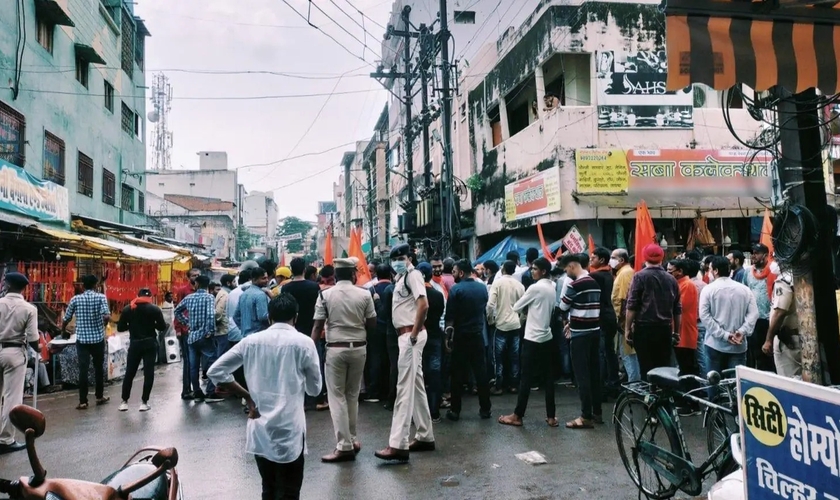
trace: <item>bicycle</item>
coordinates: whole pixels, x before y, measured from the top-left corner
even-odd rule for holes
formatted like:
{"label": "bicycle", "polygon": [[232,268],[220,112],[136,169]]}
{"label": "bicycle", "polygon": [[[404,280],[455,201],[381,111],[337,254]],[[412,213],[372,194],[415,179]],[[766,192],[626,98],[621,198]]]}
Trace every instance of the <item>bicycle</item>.
{"label": "bicycle", "polygon": [[[622,461],[632,481],[647,498],[659,500],[671,498],[680,490],[692,496],[701,495],[703,481],[713,473],[720,479],[738,468],[730,450],[730,436],[737,431],[737,398],[735,394],[736,380],[732,378],[722,380],[718,372],[710,372],[706,378],[693,375],[680,376],[678,368],[664,367],[651,370],[647,376],[649,382],[636,382],[623,385],[624,389],[616,402],[613,415],[617,443]],[[705,407],[704,421],[709,456],[699,467],[695,466],[686,445],[677,409],[677,401],[693,402]],[[718,394],[711,401],[696,394],[710,390]],[[637,427],[634,412],[641,417],[641,424]],[[734,370],[724,370],[724,374],[734,376]],[[657,438],[667,441],[666,445],[657,444]]]}

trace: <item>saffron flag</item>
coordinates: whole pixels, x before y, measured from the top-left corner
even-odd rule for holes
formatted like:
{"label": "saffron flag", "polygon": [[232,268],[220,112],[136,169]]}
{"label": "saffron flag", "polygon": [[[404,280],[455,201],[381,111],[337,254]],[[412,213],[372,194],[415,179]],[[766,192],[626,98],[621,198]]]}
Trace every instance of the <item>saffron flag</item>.
{"label": "saffron flag", "polygon": [[651,243],[656,243],[655,239],[656,233],[648,208],[644,200],[641,200],[637,205],[636,209],[635,240],[634,250],[635,260],[634,270],[638,272],[644,267],[643,248]]}
{"label": "saffron flag", "polygon": [[588,243],[589,255],[593,254],[596,248],[596,246],[593,238],[590,233],[588,236]]}
{"label": "saffron flag", "polygon": [[761,230],[760,239],[760,243],[768,247],[770,255],[771,257],[774,251],[774,248],[772,240],[772,232],[773,228],[769,209],[765,209],[764,217]]}
{"label": "saffron flag", "polygon": [[545,241],[542,229],[540,223],[537,223],[537,230],[539,239],[544,257],[550,261],[554,261],[554,258]]}
{"label": "saffron flag", "polygon": [[332,226],[328,227],[328,228],[325,240],[324,261],[324,265],[333,265],[333,252],[332,245],[333,247],[332,236]]}
{"label": "saffron flag", "polygon": [[357,258],[357,277],[356,286],[362,286],[371,280],[370,272],[368,266],[364,253],[361,246],[361,235],[362,231],[359,227],[358,231],[355,229],[351,229],[351,238],[348,252],[348,256]]}

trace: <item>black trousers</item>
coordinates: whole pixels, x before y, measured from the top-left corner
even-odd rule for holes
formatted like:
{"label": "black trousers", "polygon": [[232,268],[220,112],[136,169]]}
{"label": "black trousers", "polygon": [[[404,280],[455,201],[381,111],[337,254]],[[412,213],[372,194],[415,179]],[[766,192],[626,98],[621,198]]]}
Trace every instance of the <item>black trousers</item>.
{"label": "black trousers", "polygon": [[131,340],[129,346],[127,356],[126,374],[122,386],[122,401],[128,401],[131,394],[132,385],[141,361],[143,362],[144,380],[141,402],[148,402],[154,381],[154,372],[158,346],[155,339],[144,339],[142,340]]}
{"label": "black trousers", "polygon": [[641,379],[647,382],[647,373],[654,368],[671,366],[672,344],[672,330],[671,325],[652,325],[636,324],[633,335],[633,346],[636,350],[640,371]]}
{"label": "black trousers", "polygon": [[366,392],[368,398],[382,399],[388,396],[386,389],[390,376],[390,366],[387,348],[386,333],[386,327],[377,325],[375,333],[368,338],[366,363],[365,370]]}
{"label": "black trousers", "polygon": [[550,363],[554,356],[553,350],[557,345],[550,341],[539,343],[523,339],[521,345],[521,377],[516,409],[514,413],[521,418],[524,417],[532,387],[535,381],[540,380],[545,393],[546,413],[547,418],[555,418],[555,396]]}
{"label": "black trousers", "polygon": [[388,401],[392,406],[395,402],[396,398],[396,391],[398,372],[398,361],[399,355],[398,336],[392,332],[386,335],[386,346],[389,362]]}
{"label": "black trousers", "polygon": [[480,409],[481,412],[489,412],[491,408],[489,377],[486,369],[485,350],[484,340],[481,333],[463,334],[455,333],[452,347],[451,390],[451,411],[457,414],[461,411],[463,386],[468,381],[470,372],[474,375],[478,392]]}
{"label": "black trousers", "polygon": [[776,373],[775,363],[773,355],[767,355],[763,353],[762,347],[765,342],[769,328],[769,320],[765,319],[758,319],[755,325],[752,335],[747,338],[748,347],[747,354],[747,366],[763,371]]}
{"label": "black trousers", "polygon": [[300,497],[300,490],[302,486],[304,474],[304,456],[302,451],[301,454],[295,461],[283,464],[274,462],[260,456],[256,456],[256,461],[262,481],[262,500],[298,500]]}
{"label": "black trousers", "polygon": [[96,399],[102,398],[104,393],[104,373],[105,351],[105,341],[93,344],[76,344],[79,368],[79,389],[80,403],[84,404],[88,403],[89,381],[88,374],[90,363],[92,357],[95,379],[95,395]]}
{"label": "black trousers", "polygon": [[601,401],[600,340],[600,332],[573,337],[570,341],[570,349],[573,368],[576,378],[576,382],[581,403],[581,418],[592,420],[593,415],[602,416]]}

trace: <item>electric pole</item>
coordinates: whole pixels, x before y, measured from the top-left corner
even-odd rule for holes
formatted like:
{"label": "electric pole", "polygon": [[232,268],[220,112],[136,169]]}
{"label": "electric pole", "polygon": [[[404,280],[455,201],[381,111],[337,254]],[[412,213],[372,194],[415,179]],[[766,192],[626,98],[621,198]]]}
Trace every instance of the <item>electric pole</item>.
{"label": "electric pole", "polygon": [[420,36],[419,40],[420,54],[419,68],[421,80],[422,120],[422,143],[424,163],[424,183],[426,188],[431,188],[432,182],[432,166],[430,155],[429,120],[428,93],[428,69],[430,65],[429,34],[429,30],[425,24],[421,24],[420,29]]}
{"label": "electric pole", "polygon": [[443,173],[441,177],[442,183],[442,190],[446,200],[443,204],[445,212],[442,216],[444,223],[444,232],[443,237],[445,253],[450,253],[460,239],[459,214],[455,199],[454,180],[454,172],[452,158],[452,129],[451,125],[452,109],[452,90],[450,86],[450,72],[451,66],[449,50],[449,38],[447,0],[440,0],[440,15],[441,26],[438,34],[441,48],[442,106],[442,129],[444,157]]}

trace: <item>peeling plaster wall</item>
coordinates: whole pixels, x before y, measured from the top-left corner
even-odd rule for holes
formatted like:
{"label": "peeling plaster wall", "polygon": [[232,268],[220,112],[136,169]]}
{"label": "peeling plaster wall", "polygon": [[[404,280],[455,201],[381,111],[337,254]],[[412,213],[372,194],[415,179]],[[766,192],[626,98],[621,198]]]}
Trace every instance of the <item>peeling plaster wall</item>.
{"label": "peeling plaster wall", "polygon": [[[622,209],[635,206],[636,200],[628,198],[621,208],[608,208],[584,199],[575,200],[572,194],[576,186],[575,149],[591,147],[628,149],[633,148],[687,148],[693,140],[698,148],[722,149],[741,147],[726,127],[721,109],[694,109],[694,130],[599,130],[597,122],[597,95],[594,78],[594,52],[602,50],[662,50],[664,46],[664,15],[658,11],[658,3],[608,2],[588,2],[578,5],[568,5],[573,2],[543,2],[519,29],[505,31],[489,55],[485,54],[461,76],[461,94],[455,101],[457,127],[454,133],[456,166],[456,175],[465,180],[475,173],[481,186],[472,192],[472,200],[476,206],[476,234],[480,236],[546,222],[603,218],[632,218],[633,214],[623,215]],[[540,116],[526,128],[493,147],[488,111],[504,103],[502,97],[528,78],[555,53],[590,53],[590,85],[591,105],[563,107],[550,113],[540,112]],[[504,185],[556,165],[560,167],[561,177],[562,209],[557,213],[506,223],[504,215]],[[733,125],[742,137],[753,137],[759,131],[758,123],[752,120],[745,110],[732,110]],[[753,199],[717,199],[714,206],[732,210],[718,214],[725,217],[741,217],[740,208],[758,206]],[[467,117],[463,120],[458,114],[462,104],[466,104]],[[692,210],[683,210],[679,216],[692,217]],[[696,206],[704,206],[704,201],[697,200]],[[647,200],[652,207],[657,200]],[[613,201],[610,206],[622,205]]]}

